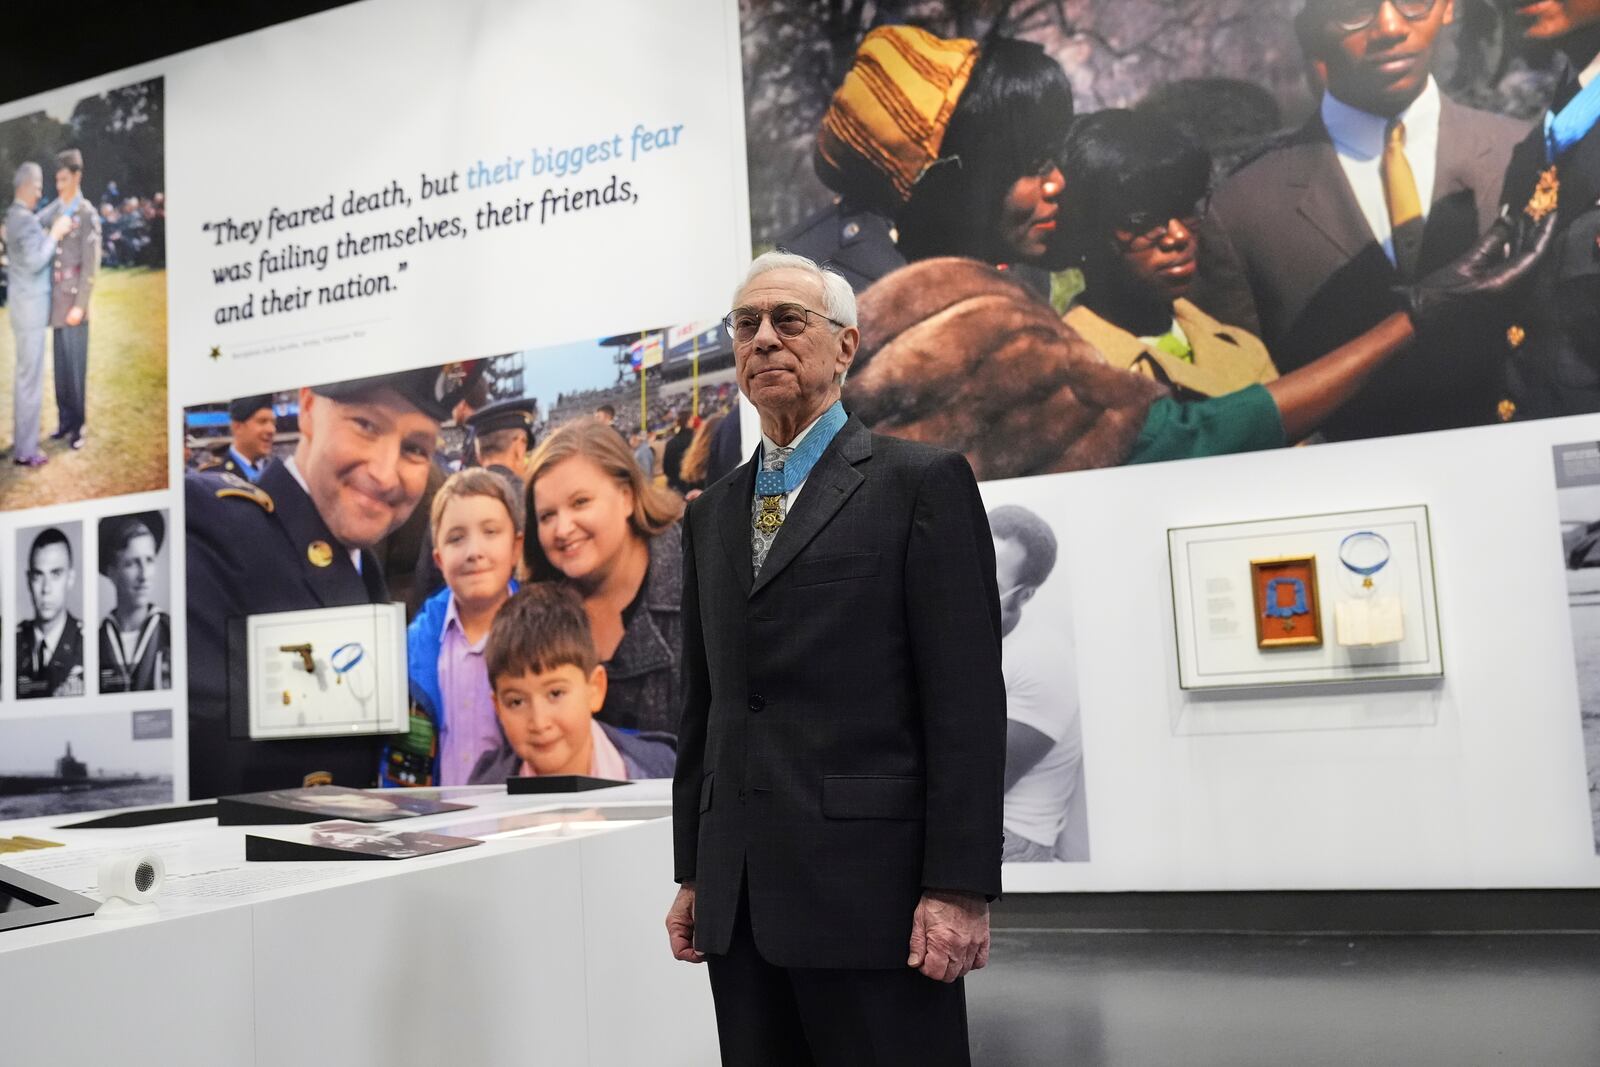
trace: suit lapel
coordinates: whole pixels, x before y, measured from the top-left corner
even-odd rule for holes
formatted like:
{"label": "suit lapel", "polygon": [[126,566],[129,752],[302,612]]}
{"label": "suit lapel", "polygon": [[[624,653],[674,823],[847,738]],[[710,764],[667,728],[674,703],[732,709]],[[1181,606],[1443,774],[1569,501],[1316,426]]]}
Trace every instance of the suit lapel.
{"label": "suit lapel", "polygon": [[[838,512],[865,478],[855,465],[871,455],[871,433],[853,416],[830,443],[808,476],[793,509],[789,512],[750,591],[752,596],[770,584]],[[746,524],[748,528],[750,502],[746,498]],[[747,557],[746,574],[751,565]]]}
{"label": "suit lapel", "polygon": [[1303,132],[1302,142],[1290,183],[1302,191],[1296,208],[1304,218],[1349,258],[1354,259],[1374,238],[1354,199],[1332,142],[1319,116],[1314,116]]}
{"label": "suit lapel", "polygon": [[760,451],[760,445],[747,463],[721,484],[722,498],[715,502],[716,527],[723,550],[743,594],[748,597],[751,592],[753,578],[752,531],[752,505],[756,468]]}

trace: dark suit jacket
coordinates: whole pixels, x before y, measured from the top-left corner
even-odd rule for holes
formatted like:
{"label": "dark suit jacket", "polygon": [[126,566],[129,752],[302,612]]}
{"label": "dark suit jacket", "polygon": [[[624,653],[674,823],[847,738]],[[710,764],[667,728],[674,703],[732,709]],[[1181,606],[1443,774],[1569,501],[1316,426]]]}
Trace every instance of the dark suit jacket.
{"label": "dark suit jacket", "polygon": [[[388,602],[382,570],[369,552],[359,573],[285,463],[275,463],[264,472],[258,485],[225,473],[191,473],[185,478],[187,566],[190,794],[195,798],[301,786],[307,773],[329,772],[338,785],[364,787],[376,784],[380,736],[251,741],[230,713],[230,667],[242,677],[244,649],[230,649],[230,624],[251,614]],[[333,549],[328,566],[315,566],[307,550],[316,541]],[[234,708],[243,708],[243,689],[233,695]]]}
{"label": "dark suit jacket", "polygon": [[[66,683],[74,670],[82,674],[84,662],[82,630],[80,621],[68,612],[63,632],[42,672],[35,672],[31,665],[35,652],[35,630],[33,620],[26,620],[18,625],[16,646],[17,654],[17,695],[19,699],[51,697]],[[86,681],[83,692],[89,691]]]}
{"label": "dark suit jacket", "polygon": [[729,948],[741,884],[747,878],[751,927],[761,955],[778,966],[883,969],[905,967],[913,911],[924,887],[999,894],[1006,694],[1000,668],[1000,623],[992,537],[971,469],[960,454],[871,433],[852,416],[813,468],[758,577],[752,582],[751,521],[755,463],[746,463],[690,504],[684,523],[683,668],[685,697],[674,796],[676,879],[697,883],[696,944],[702,951],[719,955]]}
{"label": "dark suit jacket", "polygon": [[[1218,320],[1253,332],[1265,343],[1281,373],[1294,370],[1365,332],[1401,306],[1390,290],[1401,280],[1375,239],[1349,187],[1319,113],[1293,136],[1250,162],[1218,187],[1200,234],[1200,287],[1195,301]],[[1459,331],[1431,338],[1384,366],[1323,429],[1330,439],[1349,439],[1485,423],[1496,419],[1498,350],[1490,327],[1463,323]],[[1418,266],[1419,278],[1463,253],[1496,216],[1506,164],[1527,125],[1444,100],[1441,104],[1435,183]]]}

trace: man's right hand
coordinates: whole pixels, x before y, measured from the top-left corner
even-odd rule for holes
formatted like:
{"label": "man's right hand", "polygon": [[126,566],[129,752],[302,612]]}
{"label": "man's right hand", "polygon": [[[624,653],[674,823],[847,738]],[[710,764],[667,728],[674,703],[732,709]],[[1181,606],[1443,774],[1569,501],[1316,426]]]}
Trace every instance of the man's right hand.
{"label": "man's right hand", "polygon": [[52,224],[49,232],[52,239],[59,240],[71,230],[72,226],[72,220],[69,216],[61,215],[56,218]]}
{"label": "man's right hand", "polygon": [[666,924],[671,950],[675,959],[692,963],[702,963],[705,956],[694,947],[696,889],[693,883],[687,882],[681,885],[666,917]]}

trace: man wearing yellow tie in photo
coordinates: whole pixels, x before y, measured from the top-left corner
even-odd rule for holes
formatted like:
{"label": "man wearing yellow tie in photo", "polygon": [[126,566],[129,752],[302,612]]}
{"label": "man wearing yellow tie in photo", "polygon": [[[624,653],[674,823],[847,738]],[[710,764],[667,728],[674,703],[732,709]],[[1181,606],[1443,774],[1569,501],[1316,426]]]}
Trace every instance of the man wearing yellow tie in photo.
{"label": "man wearing yellow tie in photo", "polygon": [[[1396,309],[1393,287],[1413,282],[1465,252],[1497,215],[1504,168],[1526,125],[1462,106],[1443,95],[1430,70],[1440,33],[1454,18],[1454,0],[1307,0],[1295,24],[1311,73],[1325,87],[1317,111],[1299,131],[1251,161],[1218,187],[1202,229],[1200,285],[1194,300],[1213,317],[1257,334],[1285,374],[1363,333]],[[1497,333],[1487,325],[1463,322],[1459,331],[1443,331],[1375,373],[1361,393],[1324,426],[1330,439],[1349,439],[1493,422],[1499,397]]]}

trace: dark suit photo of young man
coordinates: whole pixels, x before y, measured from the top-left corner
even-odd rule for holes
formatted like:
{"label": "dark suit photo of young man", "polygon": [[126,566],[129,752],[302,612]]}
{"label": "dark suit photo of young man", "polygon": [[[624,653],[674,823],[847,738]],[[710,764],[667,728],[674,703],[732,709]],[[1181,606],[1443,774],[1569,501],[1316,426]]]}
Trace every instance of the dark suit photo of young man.
{"label": "dark suit photo of young man", "polygon": [[45,527],[34,536],[29,549],[24,576],[33,616],[20,622],[17,631],[17,697],[23,699],[84,695],[84,659],[81,621],[69,611],[69,601],[77,588],[77,563],[69,536],[57,527]]}
{"label": "dark suit photo of young man", "polygon": [[840,404],[840,389],[859,341],[853,293],[845,279],[800,256],[768,252],[753,263],[728,319],[740,389],[760,413],[763,440],[753,457],[690,504],[684,521],[683,706],[674,791],[675,877],[681,887],[666,919],[671,948],[678,960],[708,963],[724,1065],[823,1064],[969,1064],[963,976],[988,962],[988,901],[1000,891],[1006,708],[994,544],[972,469],[957,452],[871,433]]}
{"label": "dark suit photo of young man", "polygon": [[[1248,163],[1217,187],[1202,227],[1200,285],[1195,301],[1215,318],[1251,331],[1263,341],[1281,372],[1287,373],[1361,334],[1398,308],[1392,288],[1414,282],[1466,252],[1497,215],[1505,166],[1526,125],[1462,106],[1442,94],[1430,71],[1440,33],[1454,18],[1454,0],[1307,0],[1295,24],[1304,50],[1324,90],[1317,111],[1298,132]],[[1341,440],[1494,422],[1500,397],[1497,332],[1485,324],[1467,323],[1423,340],[1411,354],[1378,370],[1360,393],[1321,428],[1328,439]]]}

